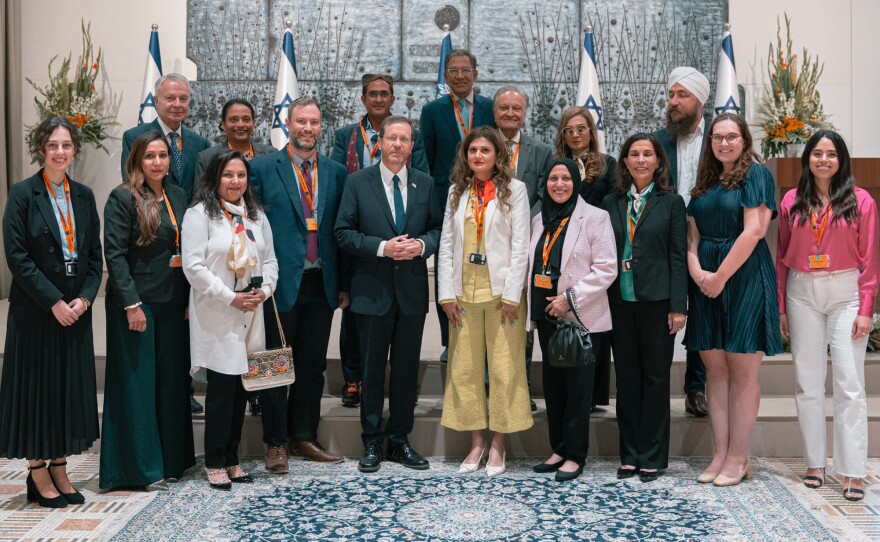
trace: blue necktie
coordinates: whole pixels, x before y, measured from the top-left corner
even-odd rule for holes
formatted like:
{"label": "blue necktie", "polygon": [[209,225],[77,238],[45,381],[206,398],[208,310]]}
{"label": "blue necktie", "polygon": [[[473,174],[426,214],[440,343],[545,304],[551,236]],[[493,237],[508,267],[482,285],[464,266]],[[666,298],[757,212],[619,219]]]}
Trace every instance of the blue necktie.
{"label": "blue necktie", "polygon": [[404,220],[405,210],[401,191],[399,185],[399,177],[395,174],[392,179],[393,183],[393,193],[394,205],[395,223],[398,234],[403,232]]}
{"label": "blue necktie", "polygon": [[458,98],[457,102],[459,106],[459,110],[461,115],[461,119],[464,124],[464,132],[460,124],[459,129],[463,140],[467,133],[472,127],[470,126],[471,122],[470,114],[469,105],[468,101],[462,98]]}
{"label": "blue necktie", "polygon": [[181,151],[178,146],[178,140],[180,136],[175,132],[171,132],[167,135],[170,139],[170,152],[172,165],[176,177],[179,183],[180,181],[182,173]]}

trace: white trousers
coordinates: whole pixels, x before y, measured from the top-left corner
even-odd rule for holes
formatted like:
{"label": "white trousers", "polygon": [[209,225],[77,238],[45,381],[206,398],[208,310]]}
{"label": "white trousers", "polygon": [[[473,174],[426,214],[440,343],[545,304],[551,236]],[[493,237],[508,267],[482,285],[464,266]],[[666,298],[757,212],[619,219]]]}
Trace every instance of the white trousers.
{"label": "white trousers", "polygon": [[834,411],[833,428],[833,454],[836,471],[843,476],[866,477],[868,431],[864,368],[867,337],[854,341],[851,337],[853,324],[859,308],[858,269],[842,271],[804,273],[790,270],[787,284],[786,305],[796,380],[796,402],[800,428],[804,442],[806,464],[808,468],[823,468],[826,464],[826,437],[825,384],[827,365],[827,347],[831,349]]}

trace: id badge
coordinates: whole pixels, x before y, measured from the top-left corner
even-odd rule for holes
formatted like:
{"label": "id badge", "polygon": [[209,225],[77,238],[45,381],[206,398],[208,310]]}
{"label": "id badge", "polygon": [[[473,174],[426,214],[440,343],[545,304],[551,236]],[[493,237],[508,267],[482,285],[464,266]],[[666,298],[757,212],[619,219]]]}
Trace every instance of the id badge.
{"label": "id badge", "polygon": [[477,265],[486,265],[486,256],[482,254],[478,253],[471,253],[469,256],[469,263]]}
{"label": "id badge", "polygon": [[307,229],[309,231],[316,231],[318,230],[318,226],[317,222],[315,218],[308,218],[306,219]]}
{"label": "id badge", "polygon": [[632,260],[631,258],[629,259],[625,259],[621,260],[621,268],[623,272],[630,272],[632,269]]}
{"label": "id badge", "polygon": [[815,255],[811,255],[808,257],[809,267],[811,269],[825,269],[830,267],[830,260],[829,255],[825,254],[819,254]]}
{"label": "id badge", "polygon": [[534,276],[534,283],[535,287],[540,288],[548,289],[552,287],[552,283],[550,275],[542,275],[538,274]]}
{"label": "id badge", "polygon": [[182,260],[180,254],[175,254],[171,256],[169,263],[169,267],[174,268],[178,268],[182,267]]}

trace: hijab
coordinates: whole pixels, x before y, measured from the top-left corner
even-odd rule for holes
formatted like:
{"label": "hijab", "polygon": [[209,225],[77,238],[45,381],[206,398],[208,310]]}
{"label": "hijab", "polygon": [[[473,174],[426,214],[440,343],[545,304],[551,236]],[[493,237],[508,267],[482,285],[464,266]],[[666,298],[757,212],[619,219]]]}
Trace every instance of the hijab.
{"label": "hijab", "polygon": [[573,184],[573,190],[568,200],[561,204],[554,201],[550,195],[549,190],[549,182],[545,182],[544,192],[542,196],[542,200],[541,215],[545,231],[551,231],[556,229],[566,217],[570,217],[574,211],[576,206],[580,191],[582,182],[580,172],[578,166],[572,159],[566,158],[554,158],[548,165],[544,173],[544,178],[549,179],[550,174],[554,167],[561,165],[565,166],[571,176]]}

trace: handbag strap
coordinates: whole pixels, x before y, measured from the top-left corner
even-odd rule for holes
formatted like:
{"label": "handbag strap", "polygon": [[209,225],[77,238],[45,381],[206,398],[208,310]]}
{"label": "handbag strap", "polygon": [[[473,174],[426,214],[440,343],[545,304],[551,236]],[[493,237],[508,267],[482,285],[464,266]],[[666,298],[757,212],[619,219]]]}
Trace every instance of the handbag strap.
{"label": "handbag strap", "polygon": [[[274,293],[270,298],[272,302],[277,325],[281,340],[282,344],[282,348],[287,348],[287,345],[280,319],[279,313],[277,309],[277,305],[274,298]],[[245,342],[246,346],[249,342],[250,335],[253,328],[253,324],[255,320],[256,314],[256,310],[255,308],[251,323],[246,336]]]}
{"label": "handbag strap", "polygon": [[567,288],[564,293],[574,315],[578,322],[585,330],[589,331],[587,327],[582,322],[578,313],[577,306],[576,302],[574,301],[571,288]]}

